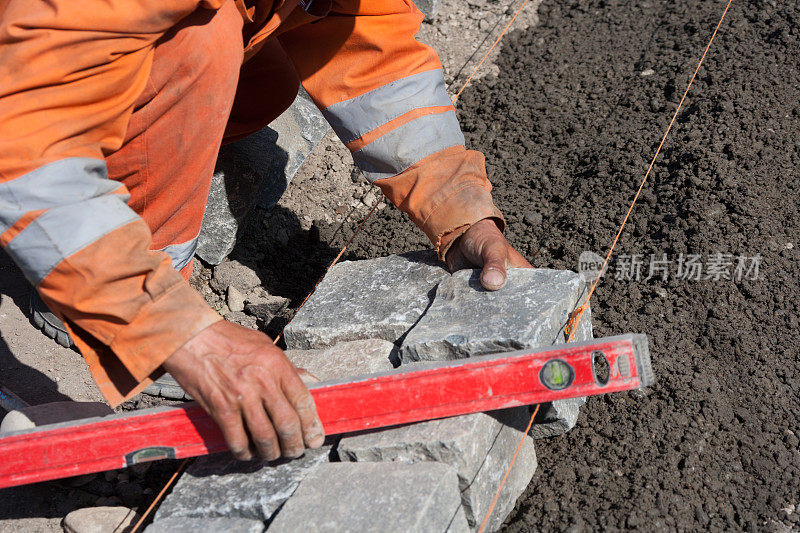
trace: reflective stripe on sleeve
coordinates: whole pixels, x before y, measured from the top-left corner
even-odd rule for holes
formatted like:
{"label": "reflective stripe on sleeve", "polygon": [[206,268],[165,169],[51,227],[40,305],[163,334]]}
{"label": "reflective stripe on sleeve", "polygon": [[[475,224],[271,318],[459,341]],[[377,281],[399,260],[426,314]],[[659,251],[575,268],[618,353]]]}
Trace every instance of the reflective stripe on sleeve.
{"label": "reflective stripe on sleeve", "polygon": [[444,85],[443,72],[440,68],[402,78],[358,96],[329,106],[321,111],[345,145],[384,124],[399,117],[408,112],[418,108],[453,105]]}
{"label": "reflective stripe on sleeve", "polygon": [[437,152],[453,146],[463,145],[465,141],[457,120],[455,112],[451,110],[444,113],[423,116],[400,126],[353,153],[353,158],[370,182],[399,174],[422,159]]}

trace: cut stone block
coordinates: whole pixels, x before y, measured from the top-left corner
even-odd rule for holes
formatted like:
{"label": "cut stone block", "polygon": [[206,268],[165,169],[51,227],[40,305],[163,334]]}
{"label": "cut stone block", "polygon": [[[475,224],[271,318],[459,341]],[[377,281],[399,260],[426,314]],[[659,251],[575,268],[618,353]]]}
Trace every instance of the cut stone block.
{"label": "cut stone block", "polygon": [[262,533],[266,528],[261,521],[248,519],[236,518],[200,518],[174,517],[155,521],[145,529],[145,533],[195,533],[200,531],[213,532],[238,533]]}
{"label": "cut stone block", "polygon": [[402,362],[426,360],[449,360],[540,346],[549,346],[557,342],[570,313],[574,308],[584,285],[578,274],[573,272],[542,269],[509,269],[507,285],[498,291],[485,291],[480,284],[480,270],[466,270],[457,272],[440,283],[436,290],[435,298],[425,315],[404,339],[400,352]]}
{"label": "cut stone block", "polygon": [[239,230],[256,201],[268,208],[274,207],[300,166],[329,130],[330,126],[305,92],[301,91],[290,108],[263,130],[222,148],[220,152],[212,181],[206,209],[198,241],[197,255],[209,263],[218,264],[233,250]]}
{"label": "cut stone block", "polygon": [[295,366],[306,370],[321,380],[326,380],[356,376],[391,370],[395,367],[391,361],[391,356],[396,350],[395,345],[389,341],[378,339],[363,340],[343,342],[327,348],[311,350],[286,350],[286,355]]}
{"label": "cut stone block", "polygon": [[[446,360],[533,347],[546,346],[564,342],[563,329],[571,312],[585,295],[585,284],[576,272],[544,269],[510,269],[508,273],[508,282],[504,288],[496,292],[485,291],[480,285],[478,270],[457,272],[440,283],[436,290],[434,301],[423,317],[407,335],[400,350],[400,357],[403,362],[422,360]],[[574,398],[543,405],[537,422],[530,434],[537,438],[559,435],[574,427],[584,398]],[[576,341],[591,339],[591,313],[588,309],[578,326]]]}
{"label": "cut stone block", "polygon": [[518,500],[530,483],[538,465],[533,437],[524,434],[530,416],[526,409],[515,409],[516,420],[503,426],[487,456],[485,461],[468,490],[470,498],[464,501],[465,513],[470,526],[474,529],[481,524],[519,443],[523,441],[516,459],[486,526],[486,531],[497,531],[503,522],[513,510]]}
{"label": "cut stone block", "polygon": [[[528,409],[524,407],[486,413],[472,414],[368,432],[343,438],[337,448],[342,461],[415,463],[430,461],[442,462],[453,467],[458,475],[465,516],[470,526],[479,525],[492,499],[529,419]],[[536,458],[533,440],[526,436],[517,463],[497,504],[493,519],[499,526],[529,482],[536,468]]]}
{"label": "cut stone block", "polygon": [[345,341],[374,338],[396,342],[418,321],[430,303],[429,292],[443,279],[450,276],[443,266],[437,259],[434,252],[426,250],[362,261],[342,262],[330,270],[311,297],[283,332],[288,349],[307,349],[327,347]]}
{"label": "cut stone block", "polygon": [[442,0],[415,0],[416,6],[422,11],[425,16],[425,19],[430,20],[434,19],[437,17],[440,6],[441,6]]}
{"label": "cut stone block", "polygon": [[436,461],[448,464],[454,468],[458,474],[464,489],[475,476],[499,431],[502,424],[495,413],[477,413],[366,432],[342,438],[337,449],[341,460],[364,462],[397,462],[414,463],[424,461]]}
{"label": "cut stone block", "polygon": [[460,499],[457,476],[452,468],[442,463],[429,463],[412,464],[390,463],[331,463],[323,465],[307,476],[270,525],[270,533],[297,532],[329,532],[352,531],[365,532],[410,531],[441,532],[445,531],[462,532],[468,530],[460,509]]}
{"label": "cut stone block", "polygon": [[171,494],[167,497],[155,516],[156,520],[175,517],[207,518],[211,517],[244,518],[268,522],[277,510],[292,494],[303,479],[316,468],[327,462],[331,449],[329,445],[315,450],[306,450],[305,455],[299,459],[278,461],[270,463],[237,461],[229,454],[225,453],[200,458],[191,465],[177,483]]}
{"label": "cut stone block", "polygon": [[[555,401],[541,406],[540,411],[537,415],[537,421],[530,430],[530,434],[534,439],[545,438],[560,435],[572,429],[576,424],[580,411],[581,406],[585,404],[586,398],[580,397]],[[593,338],[591,319],[591,308],[586,308],[577,327],[574,342],[587,341]],[[562,335],[556,344],[560,344],[566,342]],[[582,302],[584,292],[580,297]]]}

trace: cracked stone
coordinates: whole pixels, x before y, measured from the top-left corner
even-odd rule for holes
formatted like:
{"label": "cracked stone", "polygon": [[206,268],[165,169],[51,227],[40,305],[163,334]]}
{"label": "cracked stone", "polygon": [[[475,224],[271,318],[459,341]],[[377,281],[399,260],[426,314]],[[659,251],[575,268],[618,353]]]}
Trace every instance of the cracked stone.
{"label": "cracked stone", "polygon": [[391,342],[379,339],[362,340],[342,342],[331,347],[312,350],[286,350],[286,355],[295,366],[307,370],[322,381],[352,376],[356,376],[392,370],[394,366],[391,360],[393,355],[396,351],[396,346]]}
{"label": "cracked stone", "polygon": [[307,476],[270,525],[271,533],[303,531],[308,532],[328,532],[353,531],[381,533],[387,531],[440,531],[467,532],[468,528],[461,510],[457,475],[451,467],[441,463],[430,462],[413,464],[391,463],[331,463],[323,465]]}
{"label": "cracked stone", "polygon": [[155,517],[156,520],[175,517],[208,518],[218,517],[251,519],[268,522],[279,508],[292,494],[303,479],[321,465],[328,462],[331,449],[329,445],[316,450],[307,450],[302,458],[291,460],[280,460],[269,463],[255,461],[242,463],[226,453],[199,458],[189,467],[159,509]]}
{"label": "cracked stone", "polygon": [[578,274],[573,272],[544,269],[509,269],[507,285],[498,291],[485,291],[480,284],[480,270],[463,270],[452,275],[438,285],[433,303],[425,314],[404,339],[400,352],[402,362],[426,360],[447,360],[554,344],[558,339],[568,318],[584,288],[584,284]]}
{"label": "cracked stone", "polygon": [[[530,415],[527,406],[485,413],[479,413],[424,422],[343,437],[337,448],[342,461],[415,463],[433,461],[448,464],[454,468],[459,478],[459,487],[466,518],[471,528],[480,523],[491,501],[510,460],[519,442]],[[502,493],[491,522],[500,525],[528,484],[536,468],[536,456],[532,437],[525,437],[517,464]]]}
{"label": "cracked stone", "polygon": [[162,519],[154,522],[145,529],[145,533],[194,533],[200,531],[235,533],[261,533],[265,530],[265,526],[261,521],[249,519],[235,518],[199,518],[176,517]]}
{"label": "cracked stone", "polygon": [[366,339],[382,339],[392,342],[398,341],[420,318],[430,303],[429,292],[443,279],[450,276],[443,266],[437,259],[434,252],[426,250],[368,260],[341,262],[329,271],[312,296],[287,327],[284,333],[288,349],[307,349],[328,347],[343,341]]}

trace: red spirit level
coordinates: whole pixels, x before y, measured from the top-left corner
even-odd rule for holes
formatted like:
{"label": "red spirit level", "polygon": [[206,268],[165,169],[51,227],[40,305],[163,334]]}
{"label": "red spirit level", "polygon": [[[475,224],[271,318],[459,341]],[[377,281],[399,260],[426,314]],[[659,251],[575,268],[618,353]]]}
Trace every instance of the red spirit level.
{"label": "red spirit level", "polygon": [[[627,334],[619,336],[546,348],[489,355],[454,361],[412,364],[390,372],[316,384],[311,389],[325,432],[329,435],[485,411],[640,388],[653,383],[647,339],[644,335]],[[130,413],[43,426],[10,434],[0,439],[0,488],[120,468],[147,461],[169,458],[184,458],[218,452],[226,449],[222,434],[210,416],[197,404],[189,403],[181,407],[148,409]]]}

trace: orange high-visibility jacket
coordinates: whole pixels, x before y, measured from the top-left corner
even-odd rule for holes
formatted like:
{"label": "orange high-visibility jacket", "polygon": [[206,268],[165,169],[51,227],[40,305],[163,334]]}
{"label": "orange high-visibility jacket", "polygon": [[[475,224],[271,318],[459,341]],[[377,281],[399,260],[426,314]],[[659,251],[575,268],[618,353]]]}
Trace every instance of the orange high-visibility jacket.
{"label": "orange high-visibility jacket", "polygon": [[[160,364],[195,334],[220,318],[178,274],[166,253],[148,251],[151,237],[149,227],[127,204],[128,193],[122,184],[108,179],[104,158],[121,147],[132,110],[148,79],[156,41],[183,18],[199,8],[218,9],[226,0],[0,0],[0,242],[49,305],[65,322],[106,398],[113,406],[136,393],[158,376]],[[366,175],[425,232],[440,252],[473,222],[493,216],[502,226],[502,216],[492,203],[481,154],[466,150],[454,109],[445,89],[441,66],[434,51],[414,39],[423,17],[410,0],[264,0],[235,2],[245,20],[245,61],[256,54],[266,39],[278,36],[307,90]]]}

